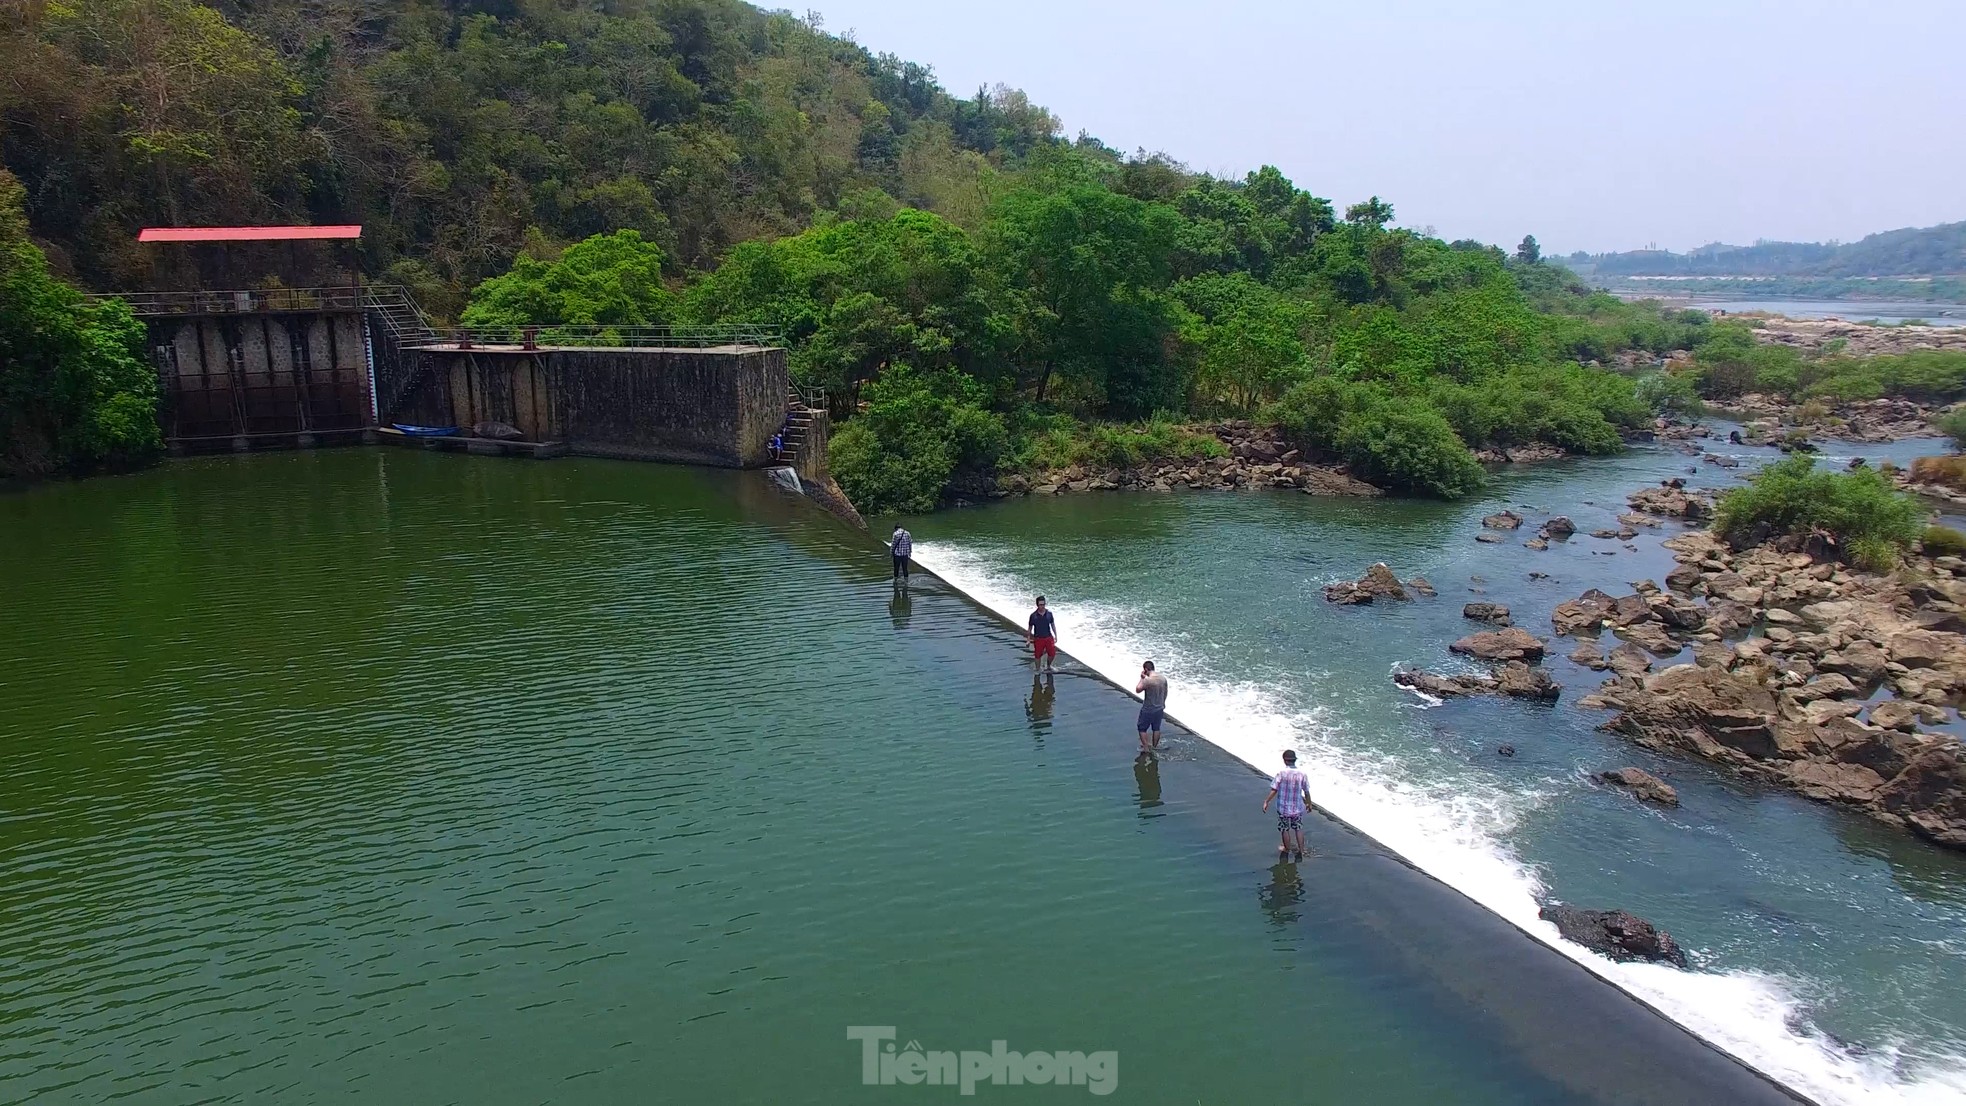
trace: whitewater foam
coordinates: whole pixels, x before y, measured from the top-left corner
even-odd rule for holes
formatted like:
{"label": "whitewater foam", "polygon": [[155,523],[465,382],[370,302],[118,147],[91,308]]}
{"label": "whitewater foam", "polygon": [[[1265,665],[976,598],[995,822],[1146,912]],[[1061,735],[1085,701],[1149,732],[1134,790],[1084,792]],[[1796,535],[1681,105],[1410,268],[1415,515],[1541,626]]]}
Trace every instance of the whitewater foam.
{"label": "whitewater foam", "polygon": [[[1890,1044],[1856,1055],[1810,1027],[1793,985],[1780,977],[1748,971],[1698,972],[1654,964],[1616,962],[1561,939],[1555,927],[1537,916],[1544,888],[1533,870],[1512,853],[1504,836],[1541,796],[1455,789],[1451,784],[1425,784],[1395,759],[1349,748],[1323,711],[1288,708],[1265,686],[1212,670],[1206,658],[1142,630],[1122,611],[1096,603],[1076,602],[1065,653],[1112,682],[1128,687],[1142,657],[1153,656],[1182,677],[1171,719],[1253,767],[1267,772],[1286,742],[1312,772],[1317,804],[1437,879],[1729,1054],[1805,1096],[1825,1104],[1966,1103],[1966,1057],[1914,1063]],[[916,563],[1020,628],[1033,587],[1002,570],[987,554],[945,543],[916,543]]]}

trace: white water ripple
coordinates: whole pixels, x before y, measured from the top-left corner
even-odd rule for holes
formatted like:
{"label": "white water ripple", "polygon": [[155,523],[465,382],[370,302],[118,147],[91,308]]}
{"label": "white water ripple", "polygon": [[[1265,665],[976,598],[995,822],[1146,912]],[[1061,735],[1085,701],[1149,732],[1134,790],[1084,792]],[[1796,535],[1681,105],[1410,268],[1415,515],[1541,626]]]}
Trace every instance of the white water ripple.
{"label": "white water ripple", "polygon": [[[1138,658],[1153,655],[1184,674],[1171,719],[1253,767],[1266,771],[1285,742],[1296,749],[1313,778],[1313,795],[1321,807],[1439,880],[1742,1062],[1817,1102],[1839,1106],[1966,1103],[1966,1056],[1913,1062],[1889,1044],[1856,1054],[1811,1029],[1795,983],[1766,973],[1685,971],[1659,964],[1616,962],[1565,940],[1538,913],[1543,887],[1532,869],[1511,851],[1504,837],[1540,795],[1457,791],[1451,781],[1429,784],[1392,757],[1368,756],[1346,746],[1339,724],[1319,711],[1288,710],[1267,687],[1212,670],[1201,652],[1187,651],[1132,624],[1123,611],[1094,602],[1074,602],[1052,585],[1053,604],[1070,603],[1073,613],[1070,640],[1061,639],[1061,650],[1122,687],[1137,673]],[[942,542],[916,542],[913,558],[946,582],[1020,627],[1033,585],[1008,572],[986,553]]]}

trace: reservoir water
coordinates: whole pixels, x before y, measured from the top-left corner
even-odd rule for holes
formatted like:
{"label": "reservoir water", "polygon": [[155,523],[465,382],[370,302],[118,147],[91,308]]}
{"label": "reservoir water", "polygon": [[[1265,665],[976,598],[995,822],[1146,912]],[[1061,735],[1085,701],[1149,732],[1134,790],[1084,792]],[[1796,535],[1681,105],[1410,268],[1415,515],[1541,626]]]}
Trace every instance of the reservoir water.
{"label": "reservoir water", "polygon": [[[944,574],[895,592],[878,547],[753,475],[570,459],[549,464],[350,449],[202,460],[0,497],[0,1027],[0,1100],[44,1102],[793,1102],[917,1101],[956,1089],[866,1085],[852,1026],[889,1026],[904,1049],[1114,1053],[1112,1101],[1227,1104],[1288,1096],[1333,1103],[1735,1102],[1773,1098],[1765,1086],[1512,927],[1532,891],[1650,914],[1696,950],[1698,972],[1589,964],[1718,1044],[1823,1101],[1959,1100],[1966,871],[1948,856],[1813,805],[1620,748],[1577,713],[1482,702],[1430,710],[1385,680],[1394,660],[1439,662],[1466,587],[1518,606],[1578,590],[1603,576],[1660,574],[1658,554],[1473,546],[1467,522],[1488,506],[1351,503],[1282,495],[1107,496],[1005,503],[916,522],[923,560]],[[1273,867],[1262,782],[1230,753],[1268,763],[1286,743],[1310,753],[1316,798],[1492,911],[1478,910],[1342,826],[1318,822],[1305,865]],[[1679,459],[1642,455],[1541,470],[1502,486],[1497,498],[1562,507],[1582,525]],[[1130,675],[1143,651],[1164,659],[1182,722],[1158,763],[1132,757],[1131,702],[1096,674]],[[1433,606],[1334,612],[1315,589],[1378,558],[1435,578]],[[992,616],[1041,586],[1058,604],[1066,671],[1034,681],[1018,635]],[[1579,772],[1615,761],[1657,767],[1682,789],[1683,809],[1658,815],[1587,787]],[[979,1089],[979,1093],[1062,1100],[1099,1086]],[[1488,750],[1512,737],[1521,754],[1502,764]]]}

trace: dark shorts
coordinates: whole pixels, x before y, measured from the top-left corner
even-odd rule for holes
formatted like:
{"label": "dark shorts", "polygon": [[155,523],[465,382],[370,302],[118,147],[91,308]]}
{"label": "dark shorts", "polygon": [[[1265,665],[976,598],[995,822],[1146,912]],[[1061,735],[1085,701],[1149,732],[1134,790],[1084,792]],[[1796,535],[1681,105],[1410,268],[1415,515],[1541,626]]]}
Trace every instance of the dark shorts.
{"label": "dark shorts", "polygon": [[1291,832],[1302,831],[1301,815],[1291,815],[1279,814],[1277,818],[1277,827],[1280,832]]}
{"label": "dark shorts", "polygon": [[1143,707],[1138,714],[1136,729],[1140,732],[1157,731],[1161,729],[1165,708]]}

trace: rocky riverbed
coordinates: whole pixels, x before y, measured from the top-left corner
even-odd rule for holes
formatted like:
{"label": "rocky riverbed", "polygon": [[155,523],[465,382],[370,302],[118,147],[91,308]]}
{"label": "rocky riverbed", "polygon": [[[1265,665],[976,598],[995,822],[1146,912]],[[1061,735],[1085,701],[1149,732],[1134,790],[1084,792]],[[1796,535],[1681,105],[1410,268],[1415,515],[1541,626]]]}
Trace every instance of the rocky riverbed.
{"label": "rocky riverbed", "polygon": [[[1665,541],[1678,564],[1663,583],[1639,581],[1622,597],[1594,589],[1557,605],[1549,616],[1554,636],[1574,639],[1570,661],[1611,675],[1579,704],[1617,712],[1601,728],[1654,750],[1698,757],[1817,799],[1849,806],[1941,845],[1966,850],[1966,748],[1955,735],[1931,729],[1953,723],[1966,703],[1966,559],[1916,556],[1900,571],[1886,577],[1842,565],[1823,542],[1787,537],[1737,551],[1704,530],[1690,529]],[[1563,689],[1541,663],[1551,644],[1511,622],[1511,611],[1469,603],[1463,616],[1505,628],[1471,632],[1450,650],[1494,666],[1489,673],[1396,672],[1394,682],[1435,698],[1493,693],[1528,700],[1554,700]],[[1630,495],[1631,517],[1698,525],[1713,513],[1710,499],[1670,481]],[[1637,769],[1600,772],[1599,779],[1652,801],[1668,801]],[[1363,580],[1326,589],[1334,602],[1397,578],[1383,565]],[[1521,523],[1506,512],[1484,521],[1491,530]]]}
{"label": "rocky riverbed", "polygon": [[[1027,494],[1048,495],[1124,489],[1167,491],[1179,489],[1282,489],[1326,496],[1378,497],[1385,491],[1351,474],[1347,466],[1323,463],[1304,455],[1270,429],[1248,420],[1235,420],[1192,428],[1211,434],[1225,447],[1225,457],[1149,461],[1130,466],[1080,464],[1029,474],[1006,474],[978,494],[993,498]],[[1479,451],[1474,455],[1486,464],[1527,463],[1564,458],[1569,453],[1553,445],[1535,444]]]}

